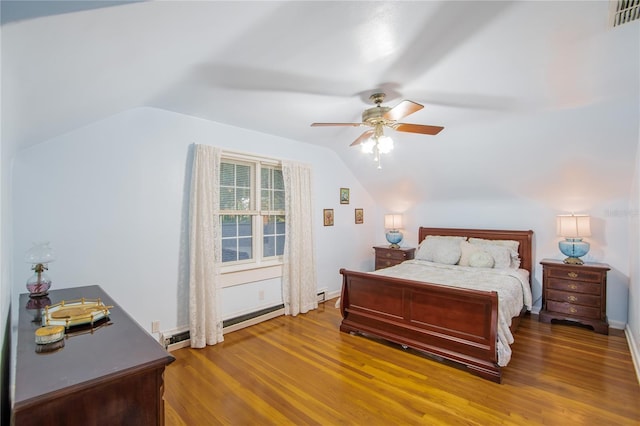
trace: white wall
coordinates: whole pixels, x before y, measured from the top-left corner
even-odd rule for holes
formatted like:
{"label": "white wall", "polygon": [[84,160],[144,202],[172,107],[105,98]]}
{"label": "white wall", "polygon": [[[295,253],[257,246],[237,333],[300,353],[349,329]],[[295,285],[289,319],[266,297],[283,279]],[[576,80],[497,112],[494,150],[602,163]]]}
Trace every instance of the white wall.
{"label": "white wall", "polygon": [[[630,243],[630,285],[628,303],[628,310],[629,314],[626,332],[627,337],[633,358],[637,376],[640,382],[640,150],[639,148],[636,158],[636,168],[631,193],[631,199],[628,212]],[[640,139],[637,144],[640,148]]]}
{"label": "white wall", "polygon": [[[315,203],[314,216],[319,287],[335,293],[342,287],[338,268],[371,268],[372,223],[366,220],[367,212],[374,210],[371,198],[337,156],[328,149],[233,127],[153,108],[139,108],[130,110],[19,152],[15,158],[13,192],[15,293],[25,293],[24,283],[30,274],[30,265],[22,262],[22,256],[33,241],[50,241],[58,259],[50,265],[49,274],[53,282],[53,289],[98,284],[117,301],[144,327],[150,331],[152,321],[159,320],[161,331],[188,325],[186,237],[189,176],[192,143],[216,145],[231,150],[309,163],[314,169]],[[244,292],[237,287],[226,289],[223,295],[223,311],[226,319],[262,306],[266,303],[281,301],[278,280],[247,284]],[[323,227],[322,208],[335,208],[335,227]],[[339,205],[339,187],[351,188],[351,205]],[[365,225],[354,225],[354,207],[365,208]],[[265,301],[258,300],[259,289],[265,292]]]}
{"label": "white wall", "polygon": [[9,420],[9,387],[10,363],[9,355],[12,343],[10,330],[11,330],[10,306],[11,296],[11,251],[10,247],[11,237],[10,203],[11,161],[14,151],[3,142],[0,151],[0,330],[2,337],[0,344],[0,389],[0,424]]}

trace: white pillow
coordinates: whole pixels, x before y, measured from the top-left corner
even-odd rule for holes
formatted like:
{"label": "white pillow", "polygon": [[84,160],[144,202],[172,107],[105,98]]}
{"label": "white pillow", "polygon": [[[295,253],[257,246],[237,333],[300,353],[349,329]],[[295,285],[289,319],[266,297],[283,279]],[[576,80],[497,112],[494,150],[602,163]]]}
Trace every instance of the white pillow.
{"label": "white pillow", "polygon": [[472,237],[467,240],[472,244],[492,244],[504,246],[509,248],[517,252],[519,247],[519,242],[514,240],[493,240],[477,238]]}
{"label": "white pillow", "polygon": [[473,253],[477,252],[482,251],[481,246],[477,245],[473,245],[466,241],[461,241],[460,243],[461,255],[458,264],[462,266],[470,266],[470,257]]}
{"label": "white pillow", "polygon": [[491,254],[485,251],[480,250],[471,254],[469,260],[469,266],[474,267],[493,268],[495,263],[494,259]]}
{"label": "white pillow", "polygon": [[[514,240],[492,240],[476,238],[469,238],[469,243],[480,246],[491,246],[504,247],[508,249],[510,258],[509,265],[503,267],[504,263],[502,259],[503,254],[501,250],[497,249],[493,250],[500,252],[500,260],[496,259],[496,263],[495,267],[500,269],[511,268],[516,269],[520,268],[520,260],[518,250],[519,246],[519,242]],[[488,251],[496,258],[495,253]]]}
{"label": "white pillow", "polygon": [[461,255],[460,242],[466,240],[466,237],[442,236],[427,236],[419,245],[415,258],[417,259],[440,263],[453,265],[458,263]]}
{"label": "white pillow", "polygon": [[506,269],[511,267],[511,252],[509,248],[503,246],[488,244],[484,244],[479,246],[483,250],[487,252],[493,257],[494,261],[494,268],[499,269]]}

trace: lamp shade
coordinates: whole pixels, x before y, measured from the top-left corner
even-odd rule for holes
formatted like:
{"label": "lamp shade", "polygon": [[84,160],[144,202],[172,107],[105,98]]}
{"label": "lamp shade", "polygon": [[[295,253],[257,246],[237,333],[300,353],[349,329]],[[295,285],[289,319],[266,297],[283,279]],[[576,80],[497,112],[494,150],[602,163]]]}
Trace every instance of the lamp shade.
{"label": "lamp shade", "polygon": [[590,216],[586,215],[557,215],[557,235],[567,238],[579,238],[591,236],[590,223]]}
{"label": "lamp shade", "polygon": [[37,264],[44,264],[52,262],[55,260],[55,254],[53,250],[50,246],[50,242],[42,242],[40,243],[34,243],[32,247],[25,253],[25,257],[24,259],[26,263]]}
{"label": "lamp shade", "polygon": [[402,223],[402,215],[400,214],[388,214],[386,215],[385,216],[385,229],[397,229],[402,228],[403,224]]}

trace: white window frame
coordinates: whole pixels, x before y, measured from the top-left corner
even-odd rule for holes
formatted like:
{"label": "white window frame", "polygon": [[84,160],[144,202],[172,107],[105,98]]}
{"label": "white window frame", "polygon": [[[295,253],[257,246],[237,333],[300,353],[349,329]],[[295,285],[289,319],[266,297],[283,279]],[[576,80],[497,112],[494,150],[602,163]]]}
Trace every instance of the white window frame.
{"label": "white window frame", "polygon": [[245,211],[231,210],[220,210],[219,215],[240,215],[244,214],[252,216],[252,250],[253,258],[248,260],[241,260],[222,263],[221,271],[222,277],[222,286],[227,287],[252,282],[281,277],[282,273],[283,255],[263,258],[263,217],[270,215],[284,215],[285,211],[261,211],[261,167],[272,167],[281,168],[282,164],[279,160],[223,151],[220,162],[247,165],[251,165],[251,179],[252,183],[251,194],[251,204],[250,209]]}

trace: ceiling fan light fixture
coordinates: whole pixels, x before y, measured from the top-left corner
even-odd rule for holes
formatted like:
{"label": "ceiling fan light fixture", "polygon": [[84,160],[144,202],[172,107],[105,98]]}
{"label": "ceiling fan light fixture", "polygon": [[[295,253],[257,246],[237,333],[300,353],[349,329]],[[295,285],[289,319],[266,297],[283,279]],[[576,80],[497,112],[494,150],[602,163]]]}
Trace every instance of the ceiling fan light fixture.
{"label": "ceiling fan light fixture", "polygon": [[369,154],[373,153],[375,145],[376,145],[375,141],[373,137],[371,137],[361,144],[361,149],[363,153]]}
{"label": "ceiling fan light fixture", "polygon": [[378,151],[382,154],[387,154],[392,151],[394,147],[394,143],[392,139],[390,137],[382,135],[378,138],[377,143]]}
{"label": "ceiling fan light fixture", "polygon": [[376,106],[362,111],[362,123],[312,123],[311,126],[347,126],[351,127],[366,126],[371,128],[360,135],[350,146],[361,145],[362,152],[369,154],[373,154],[374,161],[378,163],[378,168],[381,168],[380,160],[381,154],[386,154],[392,151],[394,147],[394,143],[392,139],[384,135],[383,128],[387,127],[399,132],[405,132],[432,135],[438,134],[444,128],[439,126],[405,123],[397,121],[422,109],[423,105],[417,103],[409,100],[404,100],[392,108],[381,105],[385,97],[385,93],[373,93],[370,98]]}

